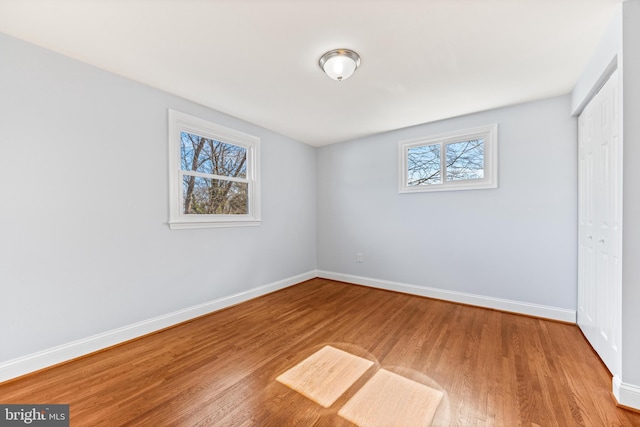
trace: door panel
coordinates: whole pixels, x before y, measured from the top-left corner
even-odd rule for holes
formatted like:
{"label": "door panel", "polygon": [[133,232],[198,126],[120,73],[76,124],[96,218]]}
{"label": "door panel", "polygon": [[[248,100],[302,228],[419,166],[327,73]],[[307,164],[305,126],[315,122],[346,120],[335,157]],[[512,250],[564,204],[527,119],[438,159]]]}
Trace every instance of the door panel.
{"label": "door panel", "polygon": [[619,347],[621,292],[621,217],[621,148],[619,143],[618,82],[616,71],[589,103],[579,118],[579,243],[578,306],[578,323],[585,335],[612,373],[616,374],[619,364]]}
{"label": "door panel", "polygon": [[595,180],[594,173],[594,144],[593,139],[595,124],[595,119],[593,109],[585,109],[579,120],[579,162],[580,166],[579,175],[579,265],[578,280],[579,284],[578,301],[578,323],[589,342],[596,342],[596,255],[594,221],[594,214],[595,206],[594,199],[595,193],[594,184]]}

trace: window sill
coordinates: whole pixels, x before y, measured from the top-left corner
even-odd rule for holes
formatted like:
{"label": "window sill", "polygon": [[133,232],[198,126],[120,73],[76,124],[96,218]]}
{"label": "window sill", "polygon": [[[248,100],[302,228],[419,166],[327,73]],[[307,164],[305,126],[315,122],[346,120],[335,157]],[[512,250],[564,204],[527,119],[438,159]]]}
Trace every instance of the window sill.
{"label": "window sill", "polygon": [[213,228],[245,227],[258,226],[261,224],[261,220],[238,220],[234,221],[170,221],[168,224],[171,229],[190,229]]}
{"label": "window sill", "polygon": [[439,184],[419,186],[401,186],[399,189],[399,193],[416,193],[431,192],[454,191],[469,190],[490,189],[494,189],[498,188],[497,182],[484,180],[476,183],[465,182],[461,182],[457,184]]}

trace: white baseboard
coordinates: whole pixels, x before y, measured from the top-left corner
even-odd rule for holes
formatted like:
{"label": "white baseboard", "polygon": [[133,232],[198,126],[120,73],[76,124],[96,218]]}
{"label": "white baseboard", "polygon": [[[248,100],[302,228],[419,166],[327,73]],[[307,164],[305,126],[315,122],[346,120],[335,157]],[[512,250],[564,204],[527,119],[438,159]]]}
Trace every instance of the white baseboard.
{"label": "white baseboard", "polygon": [[0,382],[15,378],[48,367],[104,349],[195,318],[296,284],[317,277],[315,270],[242,292],[207,302],[133,324],[48,349],[4,362],[0,362]]}
{"label": "white baseboard", "polygon": [[[212,312],[285,288],[315,277],[319,277],[382,289],[511,312],[573,323],[576,323],[576,313],[572,310],[526,303],[438,289],[344,274],[315,270],[232,295],[180,310],[133,324],[7,361],[0,363],[0,382],[8,380],[113,346]],[[636,407],[623,403],[621,399],[632,403],[639,399],[640,393],[633,387],[621,383],[617,397],[622,405]]]}
{"label": "white baseboard", "polygon": [[640,410],[640,386],[622,382],[620,378],[614,375],[612,382],[612,390],[616,400],[619,405],[636,410]]}
{"label": "white baseboard", "polygon": [[576,311],[562,308],[534,304],[459,292],[383,280],[325,271],[317,271],[318,277],[351,283],[387,290],[432,298],[492,309],[571,323],[576,323]]}

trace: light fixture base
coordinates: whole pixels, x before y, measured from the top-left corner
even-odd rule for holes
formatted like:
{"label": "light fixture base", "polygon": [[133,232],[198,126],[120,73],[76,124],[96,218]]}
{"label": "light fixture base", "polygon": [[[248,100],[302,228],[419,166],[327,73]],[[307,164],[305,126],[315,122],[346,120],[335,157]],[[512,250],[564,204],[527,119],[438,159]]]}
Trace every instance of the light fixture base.
{"label": "light fixture base", "polygon": [[360,65],[360,57],[354,50],[344,49],[336,49],[326,52],[319,60],[319,67],[331,78],[338,81],[344,80],[350,77]]}

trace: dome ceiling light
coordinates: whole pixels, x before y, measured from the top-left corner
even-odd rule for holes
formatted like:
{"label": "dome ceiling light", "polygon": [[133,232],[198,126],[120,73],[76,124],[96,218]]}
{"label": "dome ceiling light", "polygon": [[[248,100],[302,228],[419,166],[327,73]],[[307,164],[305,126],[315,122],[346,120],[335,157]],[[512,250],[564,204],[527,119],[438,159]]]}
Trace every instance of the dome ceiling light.
{"label": "dome ceiling light", "polygon": [[334,80],[341,81],[348,78],[353,74],[360,64],[360,56],[355,52],[348,49],[336,49],[325,53],[319,60],[319,65],[327,75]]}

